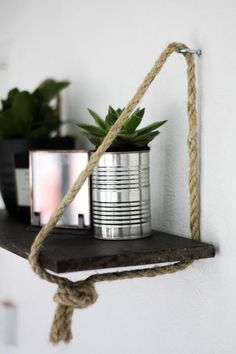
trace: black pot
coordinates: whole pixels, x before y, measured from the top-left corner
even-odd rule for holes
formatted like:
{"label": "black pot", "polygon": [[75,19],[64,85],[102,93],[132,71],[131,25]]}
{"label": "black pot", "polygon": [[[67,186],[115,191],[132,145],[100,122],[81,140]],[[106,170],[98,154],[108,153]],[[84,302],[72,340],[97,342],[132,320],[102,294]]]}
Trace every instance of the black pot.
{"label": "black pot", "polygon": [[28,139],[4,139],[0,140],[0,188],[5,205],[7,210],[10,215],[16,216],[18,208],[17,205],[17,197],[15,177],[14,164],[14,154],[20,154],[29,152],[31,150],[67,150],[74,149],[76,141],[72,138],[46,138],[42,139],[36,139],[32,140]]}

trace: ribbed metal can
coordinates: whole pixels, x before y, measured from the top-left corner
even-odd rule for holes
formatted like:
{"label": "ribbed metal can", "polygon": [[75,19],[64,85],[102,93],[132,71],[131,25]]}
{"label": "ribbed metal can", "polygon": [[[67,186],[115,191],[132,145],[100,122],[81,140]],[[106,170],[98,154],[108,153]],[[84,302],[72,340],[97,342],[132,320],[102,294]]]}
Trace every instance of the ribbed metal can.
{"label": "ribbed metal can", "polygon": [[94,237],[101,239],[112,240],[137,239],[150,236],[151,232],[150,193],[149,153],[146,149],[145,151],[123,152],[108,152],[103,155],[100,160],[92,175],[92,207],[93,215]]}

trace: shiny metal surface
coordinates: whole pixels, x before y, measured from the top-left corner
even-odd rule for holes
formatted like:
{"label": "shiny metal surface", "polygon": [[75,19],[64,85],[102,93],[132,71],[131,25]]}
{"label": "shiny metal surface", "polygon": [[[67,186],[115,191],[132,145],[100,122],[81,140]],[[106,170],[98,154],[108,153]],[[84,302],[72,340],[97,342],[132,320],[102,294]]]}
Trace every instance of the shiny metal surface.
{"label": "shiny metal surface", "polygon": [[111,240],[136,239],[150,236],[151,230],[150,198],[149,163],[149,151],[137,151],[133,152],[115,152],[117,153],[109,152],[104,154],[100,160],[98,165],[92,175],[92,200],[93,218],[94,234],[96,238]]}
{"label": "shiny metal surface", "polygon": [[[30,169],[31,191],[31,223],[38,226],[46,224],[62,198],[70,188],[78,176],[86,166],[89,158],[88,152],[76,150],[70,151],[35,151],[30,153]],[[88,228],[91,226],[90,191],[89,180],[87,180],[73,201],[64,212],[63,216],[58,223],[57,227]]]}
{"label": "shiny metal surface", "polygon": [[184,48],[180,49],[177,51],[180,53],[186,53],[195,54],[199,56],[203,55],[202,54],[202,50],[200,49],[199,49]]}

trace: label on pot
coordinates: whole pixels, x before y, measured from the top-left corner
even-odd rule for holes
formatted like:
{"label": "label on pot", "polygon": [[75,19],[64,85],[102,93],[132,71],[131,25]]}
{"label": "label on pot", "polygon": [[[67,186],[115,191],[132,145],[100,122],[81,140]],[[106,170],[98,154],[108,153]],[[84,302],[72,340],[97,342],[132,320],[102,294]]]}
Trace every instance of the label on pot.
{"label": "label on pot", "polygon": [[30,206],[30,190],[29,173],[29,169],[19,168],[20,169],[15,169],[16,179],[17,195],[18,205],[21,206]]}

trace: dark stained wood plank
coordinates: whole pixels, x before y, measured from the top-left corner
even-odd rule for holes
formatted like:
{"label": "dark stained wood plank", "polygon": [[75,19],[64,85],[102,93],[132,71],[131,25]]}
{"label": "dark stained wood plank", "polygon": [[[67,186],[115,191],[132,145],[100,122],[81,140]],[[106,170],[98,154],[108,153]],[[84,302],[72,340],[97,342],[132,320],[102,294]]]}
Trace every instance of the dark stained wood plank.
{"label": "dark stained wood plank", "polygon": [[[59,273],[106,268],[141,265],[156,263],[205,258],[214,257],[215,251],[212,245],[173,235],[157,231],[153,231],[152,236],[146,239],[127,241],[106,241],[94,239],[91,231],[78,230],[65,230],[57,229],[48,237],[41,251],[40,260],[43,266],[52,271]],[[0,214],[0,247],[1,247],[22,257],[27,258],[32,243],[37,233],[37,229],[21,223],[14,219],[8,217],[3,210]]]}

